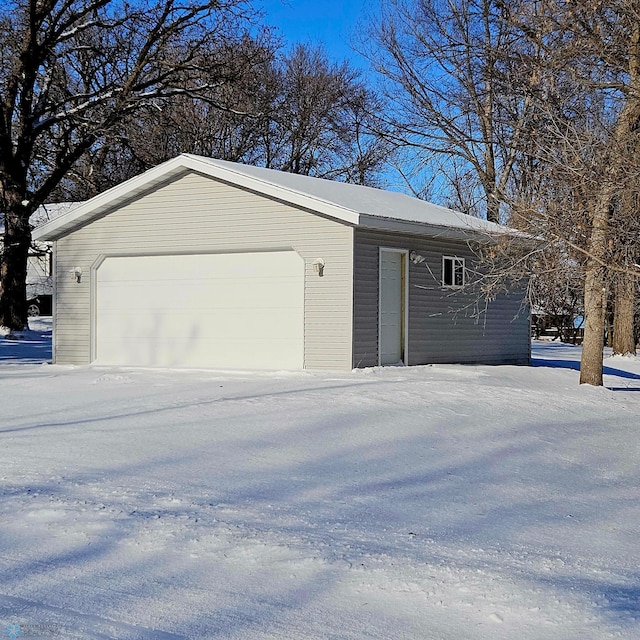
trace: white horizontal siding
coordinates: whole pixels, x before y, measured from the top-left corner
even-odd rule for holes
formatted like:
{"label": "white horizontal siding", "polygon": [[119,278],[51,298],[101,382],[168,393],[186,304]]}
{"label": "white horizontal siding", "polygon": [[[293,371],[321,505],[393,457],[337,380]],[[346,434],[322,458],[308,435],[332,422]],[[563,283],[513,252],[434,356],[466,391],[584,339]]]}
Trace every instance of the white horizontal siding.
{"label": "white horizontal siding", "polygon": [[[91,274],[101,256],[117,255],[193,253],[294,249],[305,259],[305,368],[351,369],[353,229],[342,224],[195,173],[190,173],[120,208],[57,241],[56,246],[56,311],[55,356],[58,363],[87,364],[91,358],[91,324],[93,320],[91,305]],[[314,258],[323,258],[326,266],[322,277],[313,271]],[[78,284],[69,272],[79,266],[84,274]]]}

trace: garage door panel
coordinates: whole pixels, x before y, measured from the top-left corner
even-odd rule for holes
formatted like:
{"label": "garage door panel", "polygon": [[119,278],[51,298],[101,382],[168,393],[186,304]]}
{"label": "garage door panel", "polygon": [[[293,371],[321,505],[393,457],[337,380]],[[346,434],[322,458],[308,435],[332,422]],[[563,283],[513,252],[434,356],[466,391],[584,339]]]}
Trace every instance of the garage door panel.
{"label": "garage door panel", "polygon": [[286,339],[293,334],[294,339],[302,337],[302,331],[295,331],[283,315],[296,310],[262,310],[254,315],[227,309],[216,309],[222,315],[213,322],[207,313],[200,311],[194,319],[194,314],[184,311],[172,314],[164,314],[160,311],[143,319],[134,314],[110,313],[102,313],[101,339],[110,338],[114,339],[121,338],[126,339],[128,335],[134,335],[137,340],[144,339],[145,334],[156,334],[157,338],[148,335],[147,340],[179,339],[183,336],[190,335],[211,338],[247,340],[266,339]]}
{"label": "garage door panel", "polygon": [[[169,345],[164,342],[149,341],[143,342],[134,337],[120,341],[104,341],[104,348],[112,353],[113,357],[105,362],[98,363],[122,366],[177,367],[236,369],[301,369],[300,361],[290,343],[286,339],[277,344],[282,353],[276,362],[271,354],[265,353],[260,340],[220,340],[191,337],[183,337],[172,339]],[[126,352],[126,357],[117,355],[123,353],[123,348]],[[216,355],[213,360],[211,354]]]}
{"label": "garage door panel", "polygon": [[304,261],[293,251],[281,252],[214,255],[115,257],[105,259],[97,273],[96,318],[96,362],[108,364],[152,366],[179,366],[270,369],[277,368],[302,368],[304,335]]}
{"label": "garage door panel", "polygon": [[[300,302],[297,295],[292,301],[292,294],[283,294],[279,296],[270,293],[274,289],[270,283],[262,283],[257,290],[242,286],[236,287],[230,285],[222,287],[192,287],[186,286],[173,292],[172,301],[177,312],[181,308],[187,310],[193,309],[218,311],[241,309],[249,313],[259,310],[271,310],[284,313],[288,309],[297,309]],[[149,290],[137,292],[134,288],[113,289],[109,290],[101,289],[101,303],[104,308],[120,309],[125,295],[126,305],[122,311],[130,311],[132,315],[152,310],[159,312],[166,310],[167,303],[163,298],[167,293],[167,287],[159,286]],[[298,283],[292,282],[289,288],[294,289]]]}

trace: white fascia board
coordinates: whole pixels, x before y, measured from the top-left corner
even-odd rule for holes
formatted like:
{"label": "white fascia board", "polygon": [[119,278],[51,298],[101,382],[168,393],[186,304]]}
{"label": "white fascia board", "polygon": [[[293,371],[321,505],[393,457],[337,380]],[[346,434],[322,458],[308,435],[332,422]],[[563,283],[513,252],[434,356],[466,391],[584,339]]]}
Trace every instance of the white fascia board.
{"label": "white fascia board", "polygon": [[497,231],[475,228],[471,225],[467,227],[432,225],[420,222],[405,221],[396,219],[362,215],[360,219],[360,227],[374,230],[395,232],[434,237],[440,237],[449,239],[478,240],[482,239],[488,242],[495,240],[496,236],[502,234],[511,235],[507,228]]}

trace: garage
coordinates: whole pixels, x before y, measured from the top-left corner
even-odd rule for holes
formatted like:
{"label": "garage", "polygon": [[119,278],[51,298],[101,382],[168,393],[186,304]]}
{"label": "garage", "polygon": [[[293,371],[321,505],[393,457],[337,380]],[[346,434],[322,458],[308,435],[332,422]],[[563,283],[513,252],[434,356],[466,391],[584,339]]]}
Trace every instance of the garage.
{"label": "garage", "polygon": [[478,315],[467,311],[477,307],[476,292],[452,284],[446,277],[444,256],[473,270],[477,257],[471,247],[509,229],[394,192],[184,154],[91,198],[34,230],[33,240],[53,244],[54,298],[53,360],[56,364],[280,370],[321,369],[339,370],[402,363],[409,365],[450,362],[527,364],[530,358],[529,317],[521,290],[501,294]]}
{"label": "garage", "polygon": [[94,363],[98,364],[143,366],[245,368],[250,369],[301,369],[304,365],[304,261],[297,252],[289,250],[195,255],[113,256],[104,258],[96,270]]}

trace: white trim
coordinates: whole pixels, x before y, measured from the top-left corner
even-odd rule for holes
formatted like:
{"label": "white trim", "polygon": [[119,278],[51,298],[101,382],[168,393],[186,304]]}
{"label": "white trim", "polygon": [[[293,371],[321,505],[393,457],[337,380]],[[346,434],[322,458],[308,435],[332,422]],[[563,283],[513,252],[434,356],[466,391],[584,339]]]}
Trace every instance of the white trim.
{"label": "white trim", "polygon": [[[353,369],[357,368],[354,358],[354,345],[356,333],[355,320],[355,271],[356,249],[355,232],[352,227],[349,231],[350,253],[350,259],[349,264],[350,270],[349,285],[349,324],[350,328],[349,347],[349,361]],[[306,315],[307,311],[306,300],[306,286],[305,289],[305,349],[306,347]],[[305,355],[306,357],[306,348]]]}
{"label": "white trim", "polygon": [[181,161],[182,156],[178,156],[133,178],[113,187],[89,200],[68,212],[63,214],[39,227],[32,232],[33,239],[37,240],[48,239],[56,239],[72,229],[95,218],[103,212],[116,206],[120,203],[141,193],[154,185],[169,179],[173,176],[186,171]]}
{"label": "white trim", "polygon": [[[464,287],[466,283],[466,261],[464,257],[457,256],[443,255],[442,258],[442,270],[441,287],[449,289],[460,289]],[[460,261],[462,262],[463,281],[461,285],[455,284],[455,264],[453,265],[452,276],[454,282],[451,284],[445,284],[445,260]]]}
{"label": "white trim", "polygon": [[97,317],[98,313],[97,304],[97,273],[99,268],[102,264],[111,254],[99,253],[90,268],[90,290],[89,294],[90,302],[90,315],[89,358],[89,362],[92,363],[96,360],[97,354]]}
{"label": "white trim", "polygon": [[378,258],[378,342],[377,346],[378,356],[378,366],[383,366],[381,362],[381,295],[382,281],[381,256],[383,252],[403,254],[404,258],[402,262],[402,285],[403,289],[402,293],[404,310],[402,316],[403,351],[402,358],[403,364],[408,365],[409,335],[409,277],[408,258],[409,250],[390,247],[379,247]]}
{"label": "white trim", "polygon": [[57,310],[56,312],[57,300],[57,279],[56,275],[57,269],[57,261],[56,254],[57,256],[56,244],[54,243],[51,248],[52,261],[51,265],[52,293],[52,307],[51,311],[52,315],[52,337],[51,341],[52,349],[52,364],[56,364],[56,324],[57,326],[56,318]]}

